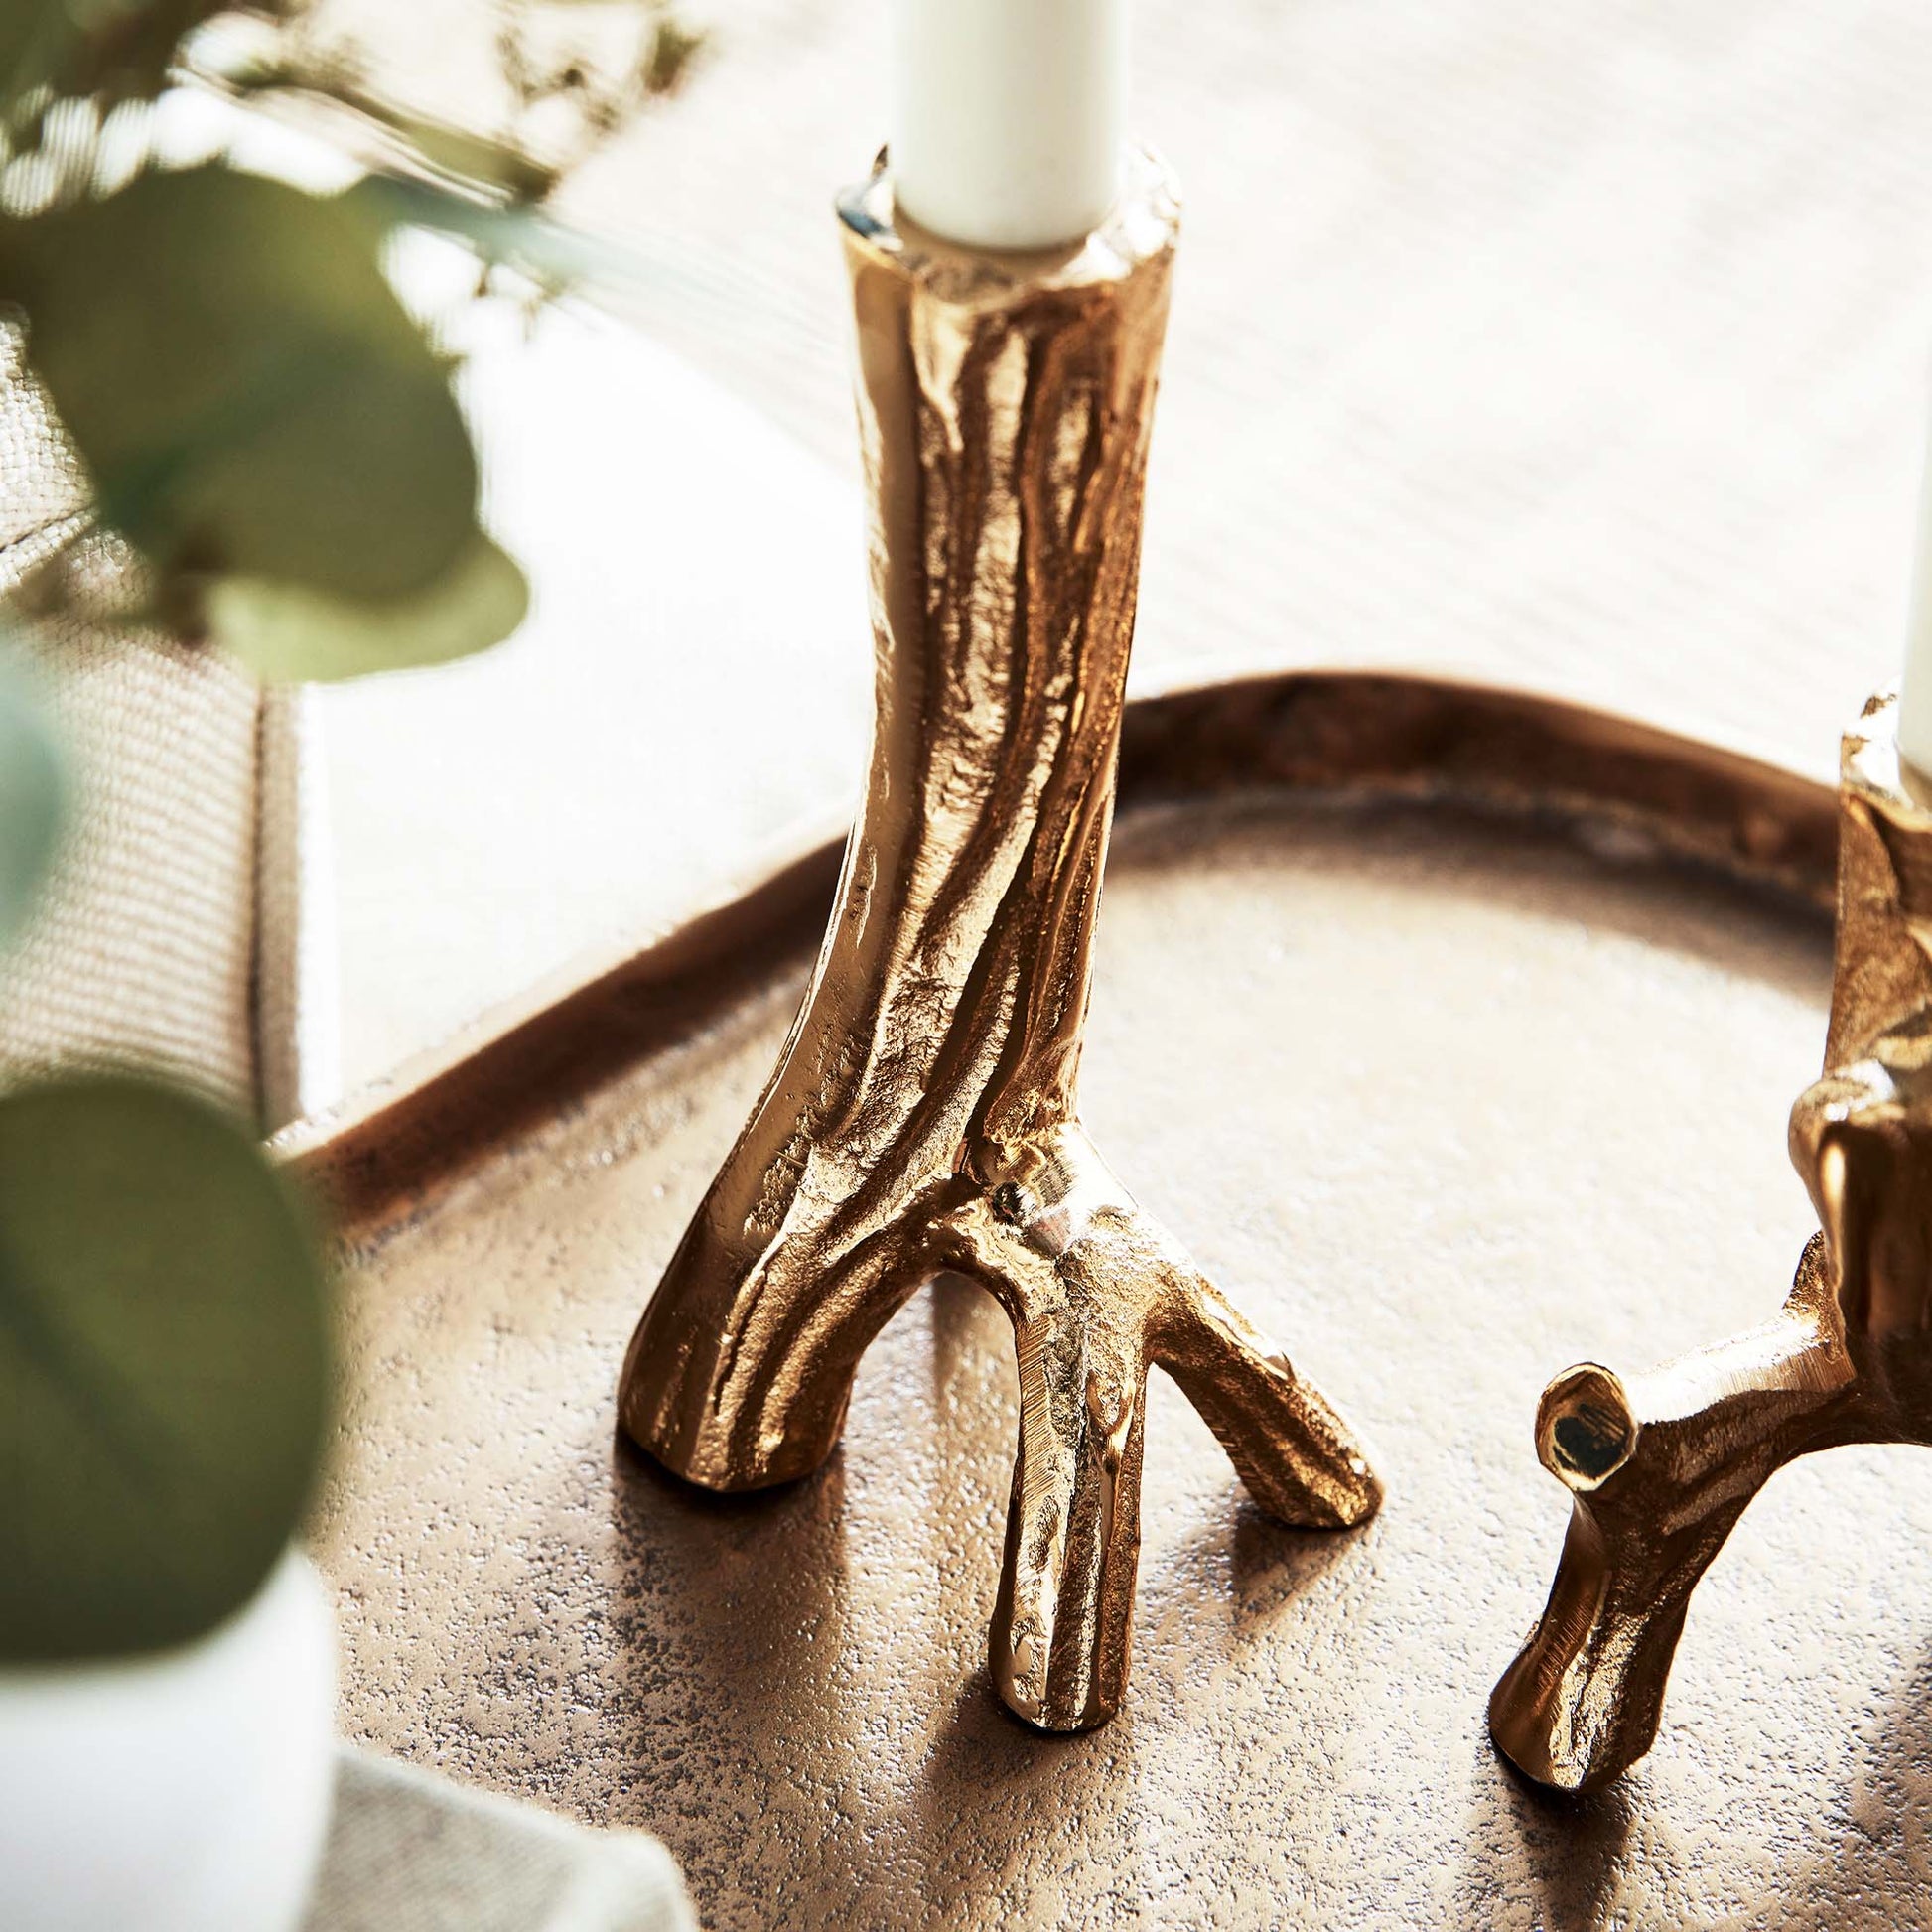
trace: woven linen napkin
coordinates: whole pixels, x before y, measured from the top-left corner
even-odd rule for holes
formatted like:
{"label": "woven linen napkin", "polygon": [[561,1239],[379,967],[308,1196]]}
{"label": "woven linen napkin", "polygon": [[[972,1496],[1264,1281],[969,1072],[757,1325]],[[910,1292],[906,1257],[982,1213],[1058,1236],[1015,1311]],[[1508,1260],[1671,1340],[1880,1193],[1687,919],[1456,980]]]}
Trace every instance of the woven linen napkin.
{"label": "woven linen napkin", "polygon": [[[138,1066],[196,1087],[276,1128],[333,1087],[334,954],[326,916],[332,896],[308,693],[262,694],[234,665],[135,625],[52,619],[21,636],[73,756],[77,795],[59,869],[21,943],[0,965],[0,1081],[83,1066]],[[0,598],[69,542],[89,583],[110,588],[128,561],[109,540],[86,531],[86,479],[24,362],[20,331],[0,326]]]}

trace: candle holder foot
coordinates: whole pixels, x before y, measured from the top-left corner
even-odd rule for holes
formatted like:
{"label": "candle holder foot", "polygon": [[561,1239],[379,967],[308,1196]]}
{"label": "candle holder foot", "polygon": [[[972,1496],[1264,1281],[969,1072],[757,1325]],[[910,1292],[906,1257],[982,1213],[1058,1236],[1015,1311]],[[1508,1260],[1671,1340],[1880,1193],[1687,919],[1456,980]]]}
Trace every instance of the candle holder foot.
{"label": "candle holder foot", "polygon": [[676,1372],[679,1300],[658,1299],[626,1368],[624,1421],[632,1437],[668,1466],[715,1489],[758,1488],[809,1472],[836,1444],[853,1366],[912,1284],[947,1269],[979,1281],[1000,1303],[1014,1325],[1020,1384],[1020,1437],[991,1645],[995,1686],[1010,1710],[1045,1730],[1083,1729],[1115,1714],[1126,1690],[1137,1559],[1146,1381],[1151,1365],[1167,1369],[1210,1425],[1259,1504],[1281,1522],[1323,1530],[1353,1526],[1374,1513],[1381,1489],[1344,1424],[1200,1274],[1180,1247],[1116,1181],[1077,1123],[1062,1123],[1010,1150],[983,1174],[962,1174],[905,1203],[860,1263],[819,1268],[809,1247],[792,1248],[781,1280],[769,1273],[755,1291],[771,1342],[750,1363],[736,1352],[702,1388]]}
{"label": "candle holder foot", "polygon": [[1147,158],[1107,227],[1063,255],[1007,258],[963,252],[897,224],[883,175],[841,208],[859,323],[861,427],[871,491],[877,705],[870,782],[813,981],[771,1082],[702,1203],[634,1334],[621,1381],[621,1416],[630,1438],[674,1471],[716,1490],[752,1489],[808,1474],[836,1446],[858,1360],[892,1314],[935,1272],[957,1269],[999,1298],[1015,1327],[1021,1390],[1020,1442],[992,1643],[993,1681],[1013,1712],[1046,1730],[1081,1729],[1115,1713],[1129,1674],[1147,1368],[1167,1367],[1216,1432],[1261,1505],[1288,1522],[1333,1528],[1364,1521],[1381,1495],[1366,1459],[1338,1418],[1245,1322],[1112,1177],[1080,1127],[1075,1089],[1115,776],[1137,580],[1143,476],[1177,216],[1166,173]]}
{"label": "candle holder foot", "polygon": [[1878,698],[1844,742],[1840,795],[1840,883],[1834,991],[1824,1076],[1800,1097],[1791,1115],[1790,1150],[1821,1218],[1780,1315],[1765,1326],[1627,1382],[1593,1363],[1567,1370],[1544,1391],[1536,1426],[1539,1458],[1573,1493],[1572,1517],[1547,1609],[1493,1693],[1488,1720],[1497,1745],[1523,1773],[1544,1784],[1585,1792],[1610,1783],[1651,1748],[1691,1592],[1744,1509],[1774,1471],[1802,1454],[1852,1442],[1932,1444],[1932,813],[1906,793],[1897,759],[1894,700]]}

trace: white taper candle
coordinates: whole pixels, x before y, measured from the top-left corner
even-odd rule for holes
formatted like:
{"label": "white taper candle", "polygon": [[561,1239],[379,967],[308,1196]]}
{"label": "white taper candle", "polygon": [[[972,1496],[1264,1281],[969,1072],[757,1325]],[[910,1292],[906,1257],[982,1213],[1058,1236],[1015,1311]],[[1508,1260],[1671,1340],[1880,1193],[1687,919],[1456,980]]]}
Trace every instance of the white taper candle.
{"label": "white taper candle", "polygon": [[1127,0],[896,0],[897,79],[890,157],[897,205],[912,221],[964,245],[997,249],[1044,248],[1072,242],[1100,224],[1116,199],[1121,161],[1127,69]]}
{"label": "white taper candle", "polygon": [[1899,746],[1903,758],[1922,776],[1932,782],[1932,444],[1929,440],[1921,472],[1916,550],[1897,727]]}

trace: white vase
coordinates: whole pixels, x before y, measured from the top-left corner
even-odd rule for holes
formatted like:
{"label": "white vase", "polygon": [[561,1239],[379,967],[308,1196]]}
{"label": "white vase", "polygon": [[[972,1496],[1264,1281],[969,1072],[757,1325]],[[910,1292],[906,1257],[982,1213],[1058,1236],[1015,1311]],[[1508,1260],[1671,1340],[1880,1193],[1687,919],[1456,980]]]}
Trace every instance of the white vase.
{"label": "white vase", "polygon": [[182,1649],[135,1659],[34,1669],[0,1669],[0,1928],[21,1932],[296,1932],[312,1887],[329,1818],[333,1781],[336,1639],[333,1602],[308,1560],[291,1550],[250,1603],[211,1634]]}

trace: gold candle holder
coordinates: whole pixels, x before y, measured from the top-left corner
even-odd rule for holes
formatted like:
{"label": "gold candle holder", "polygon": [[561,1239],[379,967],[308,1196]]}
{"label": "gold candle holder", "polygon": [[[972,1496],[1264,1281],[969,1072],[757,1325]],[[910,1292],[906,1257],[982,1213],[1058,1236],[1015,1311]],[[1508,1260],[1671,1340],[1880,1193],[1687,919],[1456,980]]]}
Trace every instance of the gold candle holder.
{"label": "gold candle holder", "polygon": [[891,1315],[935,1272],[953,1269],[984,1284],[1014,1322],[1021,1388],[1020,1439],[991,1647],[993,1680],[1010,1710],[1042,1729],[1080,1729],[1116,1712],[1128,1679],[1147,1370],[1166,1367],[1210,1424],[1263,1508],[1285,1522],[1324,1528],[1358,1524],[1375,1511],[1381,1489],[1347,1428],[1115,1180],[1081,1128],[1075,1093],[1137,591],[1144,473],[1178,220],[1173,183],[1144,156],[1114,216],[1080,245],[1052,255],[997,256],[957,249],[897,221],[883,171],[839,207],[858,320],[860,421],[870,495],[877,712],[868,788],[817,966],[775,1072],[689,1227],[635,1332],[622,1373],[620,1411],[628,1436],[679,1476],[720,1491],[750,1490],[807,1475],[837,1445],[858,1360]]}
{"label": "gold candle holder", "polygon": [[1764,1326],[1627,1381],[1593,1363],[1570,1369],[1547,1387],[1535,1431],[1540,1459],[1574,1494],[1571,1522],[1546,1611],[1493,1693],[1488,1720],[1497,1745],[1522,1772],[1544,1784],[1583,1792],[1609,1784],[1649,1749],[1658,1728],[1666,1682],[1694,1587],[1752,1498],[1774,1471],[1800,1455],[1846,1443],[1932,1443],[1932,810],[1906,792],[1897,752],[1895,697],[1875,697],[1842,743],[1836,969],[1823,1076],[1800,1096],[1790,1118],[1790,1151],[1821,1219],[1780,1314]]}

